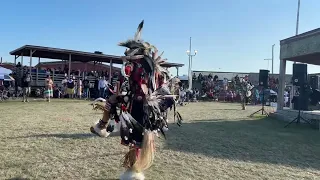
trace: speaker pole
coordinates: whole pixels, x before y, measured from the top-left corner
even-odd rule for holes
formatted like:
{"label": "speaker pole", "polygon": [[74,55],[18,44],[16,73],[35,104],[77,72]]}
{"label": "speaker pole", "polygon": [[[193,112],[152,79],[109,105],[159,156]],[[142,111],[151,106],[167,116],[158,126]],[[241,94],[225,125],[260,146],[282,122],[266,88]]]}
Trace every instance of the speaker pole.
{"label": "speaker pole", "polygon": [[249,117],[253,117],[253,116],[261,111],[261,115],[266,115],[268,118],[269,114],[269,113],[265,111],[264,105],[265,103],[265,87],[262,87],[263,92],[262,95],[262,103],[261,101],[262,104],[261,109],[260,109],[257,111],[251,114]]}
{"label": "speaker pole", "polygon": [[283,127],[285,128],[287,127],[294,122],[296,122],[296,124],[300,124],[301,120],[304,122],[309,124],[310,125],[312,124],[309,121],[309,120],[304,119],[301,115],[301,103],[303,102],[302,99],[303,99],[302,94],[305,93],[305,86],[300,85],[299,92],[299,96],[297,102],[298,100],[298,114],[296,118],[295,118],[291,121],[285,126]]}
{"label": "speaker pole", "polygon": [[[251,114],[249,117],[254,117],[252,116],[260,112],[261,110],[261,115],[266,115],[267,117],[269,116],[268,112],[266,112],[264,107],[265,101],[265,88],[268,87],[268,83],[267,85],[268,79],[268,72],[270,71],[266,70],[260,70],[259,75],[259,86],[262,87],[262,100],[261,105],[262,103],[261,109],[260,109],[257,111]],[[265,73],[266,71],[266,75]]]}

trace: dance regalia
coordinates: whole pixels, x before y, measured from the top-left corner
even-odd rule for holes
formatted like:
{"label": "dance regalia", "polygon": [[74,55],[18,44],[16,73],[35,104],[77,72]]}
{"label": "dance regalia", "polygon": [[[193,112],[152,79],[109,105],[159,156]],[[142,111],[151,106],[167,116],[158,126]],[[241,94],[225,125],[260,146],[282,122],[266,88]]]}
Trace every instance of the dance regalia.
{"label": "dance regalia", "polygon": [[[167,109],[175,106],[174,95],[171,95],[167,82],[172,84],[176,82],[169,79],[169,72],[160,65],[167,60],[161,58],[156,47],[140,39],[143,24],[143,20],[139,25],[136,33],[134,39],[121,43],[118,45],[126,47],[125,56],[122,57],[123,61],[121,87],[119,88],[121,92],[111,95],[106,101],[103,118],[99,121],[91,128],[91,132],[103,137],[107,137],[116,127],[109,122],[115,121],[118,124],[121,138],[121,144],[129,146],[130,151],[124,156],[123,165],[127,170],[119,179],[130,179],[137,178],[143,179],[142,172],[151,166],[153,160],[154,150],[154,134],[160,132],[165,136],[164,132],[168,129],[167,118]],[[178,116],[178,123],[180,126],[182,120],[180,114],[175,112],[174,117]],[[120,113],[117,112],[117,108],[120,109]]]}
{"label": "dance regalia", "polygon": [[247,79],[248,78],[244,78],[240,79],[238,76],[238,75],[233,78],[232,83],[233,87],[235,90],[240,96],[241,101],[244,108],[244,104],[246,104],[248,100],[252,95],[251,89],[252,90],[254,86],[249,83]]}

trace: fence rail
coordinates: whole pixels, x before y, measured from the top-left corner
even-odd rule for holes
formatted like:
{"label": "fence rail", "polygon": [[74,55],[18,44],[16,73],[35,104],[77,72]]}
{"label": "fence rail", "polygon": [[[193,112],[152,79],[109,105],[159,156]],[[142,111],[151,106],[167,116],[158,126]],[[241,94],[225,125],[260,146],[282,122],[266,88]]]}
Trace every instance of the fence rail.
{"label": "fence rail", "polygon": [[[47,74],[45,73],[36,73],[32,72],[31,74],[32,78],[31,86],[45,87],[45,80],[47,76]],[[58,86],[61,86],[61,81],[65,79],[65,75],[63,74],[56,74],[54,73],[50,75],[52,80],[54,84],[58,84]],[[94,84],[96,77],[92,76],[87,76],[88,80],[89,80],[90,84]],[[80,75],[81,76],[75,75],[75,82],[77,82],[77,80],[79,77],[82,81],[84,78],[84,77]]]}

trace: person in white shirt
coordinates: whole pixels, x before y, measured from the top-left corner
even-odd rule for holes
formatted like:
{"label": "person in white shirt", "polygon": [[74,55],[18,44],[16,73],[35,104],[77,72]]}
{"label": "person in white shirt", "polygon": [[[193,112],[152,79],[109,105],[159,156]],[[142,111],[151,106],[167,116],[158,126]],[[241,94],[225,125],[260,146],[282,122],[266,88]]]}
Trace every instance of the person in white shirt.
{"label": "person in white shirt", "polygon": [[180,97],[179,102],[180,105],[183,105],[184,101],[185,103],[186,95],[186,91],[182,88],[181,87],[179,94]]}
{"label": "person in white shirt", "polygon": [[101,77],[99,81],[98,87],[99,91],[99,97],[104,98],[106,97],[105,94],[108,83],[108,81],[104,78],[106,77]]}
{"label": "person in white shirt", "polygon": [[287,105],[287,104],[289,101],[289,96],[288,98],[289,94],[286,90],[284,93],[284,103],[286,107]]}
{"label": "person in white shirt", "polygon": [[82,94],[82,79],[81,81],[80,77],[78,77],[77,82],[77,94],[78,98],[80,98],[81,100]]}
{"label": "person in white shirt", "polygon": [[68,83],[67,75],[64,76],[66,77],[62,80],[61,84],[62,90],[61,88],[62,94],[64,97],[67,93],[66,94],[67,90],[67,81]]}

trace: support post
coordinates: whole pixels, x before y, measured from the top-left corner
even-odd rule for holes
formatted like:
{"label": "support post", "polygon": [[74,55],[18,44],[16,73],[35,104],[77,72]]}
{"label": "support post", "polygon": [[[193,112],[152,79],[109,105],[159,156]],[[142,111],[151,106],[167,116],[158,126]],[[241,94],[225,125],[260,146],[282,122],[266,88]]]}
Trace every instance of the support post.
{"label": "support post", "polygon": [[21,53],[21,66],[23,66],[23,53]]}
{"label": "support post", "polygon": [[55,71],[56,70],[53,70],[52,76],[52,80],[54,83]]}
{"label": "support post", "polygon": [[3,58],[2,60],[2,56],[1,59],[0,64],[2,64]]}
{"label": "support post", "polygon": [[177,77],[179,77],[179,67],[176,67],[177,73]]}
{"label": "support post", "polygon": [[109,83],[111,83],[112,71],[112,67],[113,63],[112,65],[112,59],[110,60],[110,64],[109,69],[110,67],[109,72]]}
{"label": "support post", "polygon": [[36,70],[36,84],[38,87],[38,76],[39,72],[40,60],[40,56],[38,59],[38,64]]}
{"label": "support post", "polygon": [[285,82],[286,66],[286,60],[282,59],[280,61],[279,79],[279,81],[278,95],[277,102],[277,110],[282,110],[284,106],[284,98]]}
{"label": "support post", "polygon": [[14,64],[17,65],[16,60],[17,62],[17,56],[15,54],[14,59]]}
{"label": "support post", "polygon": [[29,72],[31,75],[32,65],[32,58],[33,54],[35,51],[34,52],[31,48],[30,51],[30,57],[29,68]]}
{"label": "support post", "polygon": [[[36,53],[36,50],[34,50],[30,49],[30,56],[29,69],[29,74],[32,75],[32,57],[35,51]],[[21,66],[23,66],[22,62],[21,61]],[[23,58],[23,53],[22,56]]]}
{"label": "support post", "polygon": [[72,58],[71,60],[72,57],[70,53],[69,55],[69,59],[68,72],[68,76],[70,79],[71,75],[70,77],[71,73],[71,62]]}

